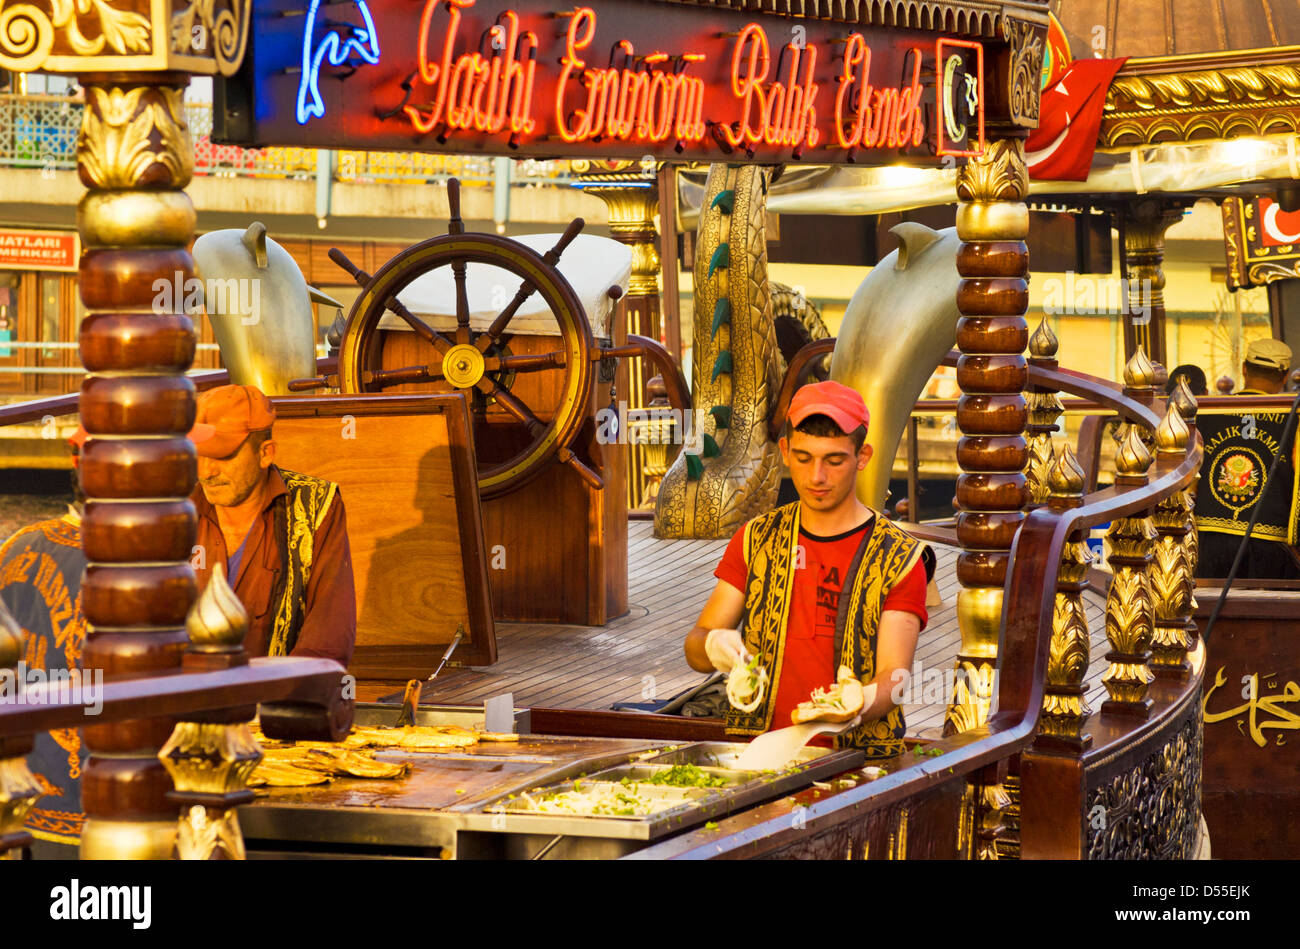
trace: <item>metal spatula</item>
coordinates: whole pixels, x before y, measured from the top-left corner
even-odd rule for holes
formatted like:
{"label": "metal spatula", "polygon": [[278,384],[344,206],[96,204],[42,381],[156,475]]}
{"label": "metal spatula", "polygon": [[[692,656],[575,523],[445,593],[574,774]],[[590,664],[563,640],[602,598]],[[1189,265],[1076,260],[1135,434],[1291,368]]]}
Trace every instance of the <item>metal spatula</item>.
{"label": "metal spatula", "polygon": [[802,748],[817,735],[829,733],[838,734],[855,727],[859,722],[858,718],[844,723],[822,722],[811,722],[768,732],[754,739],[735,761],[733,768],[737,770],[777,770],[787,765]]}

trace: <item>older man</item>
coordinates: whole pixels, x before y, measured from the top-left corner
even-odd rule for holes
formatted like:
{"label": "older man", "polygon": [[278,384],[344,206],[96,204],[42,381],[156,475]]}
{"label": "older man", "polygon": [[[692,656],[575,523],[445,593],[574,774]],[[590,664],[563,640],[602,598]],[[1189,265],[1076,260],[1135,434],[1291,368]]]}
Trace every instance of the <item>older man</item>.
{"label": "older man", "polygon": [[220,563],[249,616],[246,647],[252,655],[293,655],[332,658],[345,665],[351,660],[356,634],[356,598],[344,507],[337,484],[277,467],[273,426],[276,415],[270,400],[256,387],[231,385],[209,390],[198,398],[197,422],[191,434],[198,456],[199,485],[192,497],[198,517],[198,547],[193,562],[202,587],[209,582],[214,566]]}

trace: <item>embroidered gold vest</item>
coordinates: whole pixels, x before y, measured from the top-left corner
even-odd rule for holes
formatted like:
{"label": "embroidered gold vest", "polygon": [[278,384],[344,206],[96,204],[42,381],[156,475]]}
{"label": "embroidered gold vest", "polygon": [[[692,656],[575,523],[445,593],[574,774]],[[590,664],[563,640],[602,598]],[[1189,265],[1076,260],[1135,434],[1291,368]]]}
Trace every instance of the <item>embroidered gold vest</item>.
{"label": "embroidered gold vest", "polygon": [[305,611],[305,593],[312,565],[314,534],[322,522],[337,491],[337,484],[284,469],[279,469],[289,494],[277,500],[273,514],[273,529],[282,540],[280,581],[272,596],[275,607],[275,616],[268,652],[269,656],[284,656],[289,654],[296,644]]}
{"label": "embroidered gold vest", "polygon": [[[745,647],[769,671],[769,686],[763,703],[751,714],[728,709],[727,731],[752,736],[790,723],[773,723],[774,698],[778,691],[798,553],[800,504],[796,502],[750,520],[744,529],[744,555],[748,570],[742,631]],[[874,679],[877,634],[884,601],[891,589],[921,560],[924,545],[877,514],[851,562],[839,600],[835,631],[835,665],[848,665],[863,683]],[[868,721],[836,738],[836,746],[862,748],[870,758],[892,757],[902,752],[905,724],[901,707],[895,706],[883,719]],[[835,673],[829,669],[828,686]]]}

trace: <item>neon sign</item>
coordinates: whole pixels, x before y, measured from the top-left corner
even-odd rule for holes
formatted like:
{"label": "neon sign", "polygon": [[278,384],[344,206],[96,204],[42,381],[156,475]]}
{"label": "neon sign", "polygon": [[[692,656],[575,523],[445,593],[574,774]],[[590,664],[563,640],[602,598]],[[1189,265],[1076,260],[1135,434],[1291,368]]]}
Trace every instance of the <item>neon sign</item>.
{"label": "neon sign", "polygon": [[[258,88],[256,113],[225,141],[487,154],[728,160],[888,163],[938,163],[943,155],[975,155],[983,144],[983,49],[980,43],[943,37],[915,29],[875,29],[821,19],[795,20],[768,14],[616,0],[556,12],[552,0],[312,0],[303,15],[301,0],[260,0],[252,71]],[[336,80],[322,96],[321,78]]]}
{"label": "neon sign", "polygon": [[365,0],[354,0],[363,21],[363,27],[347,25],[351,33],[341,40],[332,23],[325,26],[329,31],[322,36],[317,37],[318,15],[321,0],[311,0],[302,36],[301,71],[297,95],[296,116],[298,124],[304,124],[313,116],[323,116],[325,112],[318,85],[320,68],[325,61],[336,67],[347,65],[351,56],[355,55],[371,65],[379,63],[380,53],[377,31]]}
{"label": "neon sign", "polygon": [[[704,56],[696,53],[679,54],[674,72],[654,68],[669,62],[670,56],[659,51],[640,59],[646,69],[623,68],[588,69],[578,53],[592,45],[596,24],[596,13],[586,6],[573,12],[567,31],[555,104],[556,129],[564,142],[598,141],[605,136],[621,141],[638,140],[661,142],[673,138],[678,142],[697,142],[706,134],[702,115],[705,87],[702,80],[684,73],[691,63],[703,61]],[[580,75],[587,92],[584,106],[569,114],[566,108],[567,93],[573,76]],[[634,45],[624,38],[614,46],[626,63],[636,63]]]}

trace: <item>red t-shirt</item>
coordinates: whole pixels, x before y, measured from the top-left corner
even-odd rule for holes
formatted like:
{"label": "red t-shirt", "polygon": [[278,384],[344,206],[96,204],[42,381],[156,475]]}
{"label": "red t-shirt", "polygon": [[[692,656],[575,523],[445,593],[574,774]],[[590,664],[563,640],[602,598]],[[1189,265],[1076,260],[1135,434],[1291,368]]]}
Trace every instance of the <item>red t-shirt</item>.
{"label": "red t-shirt", "polygon": [[[772,723],[774,729],[788,726],[793,708],[808,699],[814,688],[824,688],[834,683],[837,667],[834,651],[835,625],[844,579],[871,520],[855,529],[832,537],[817,537],[800,528],[800,542],[804,550],[804,566],[795,572],[782,667]],[[882,609],[908,612],[918,616],[923,629],[929,619],[925,606],[927,579],[923,563],[918,563],[887,595]],[[714,575],[744,592],[749,571],[743,558],[743,527],[734,534]],[[831,740],[821,735],[814,743],[829,745]]]}

